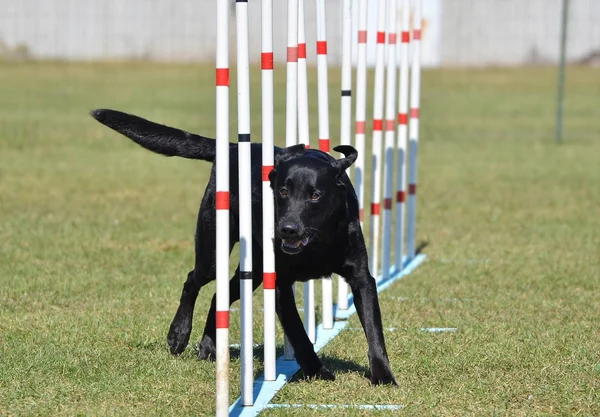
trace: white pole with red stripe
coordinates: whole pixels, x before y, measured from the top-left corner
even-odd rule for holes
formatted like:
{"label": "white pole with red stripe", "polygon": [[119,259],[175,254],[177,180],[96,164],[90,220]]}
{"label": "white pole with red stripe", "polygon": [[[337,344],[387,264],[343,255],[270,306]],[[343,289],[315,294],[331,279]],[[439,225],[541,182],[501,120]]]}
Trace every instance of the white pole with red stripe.
{"label": "white pole with red stripe", "polygon": [[413,259],[416,253],[416,197],[417,175],[417,162],[419,131],[420,82],[420,50],[421,28],[421,0],[414,0],[412,40],[411,49],[412,49],[411,76],[410,107],[409,142],[408,190],[407,213],[407,259]]}
{"label": "white pole with red stripe", "polygon": [[403,266],[402,260],[404,251],[405,221],[406,181],[406,158],[408,127],[408,118],[409,62],[410,26],[410,7],[409,0],[397,0],[400,4],[401,18],[401,24],[398,31],[400,41],[398,45],[400,62],[399,87],[398,97],[399,95],[397,154],[397,171],[396,216],[395,247],[395,266],[398,271],[402,270]]}
{"label": "white pole with red stripe", "polygon": [[375,72],[374,91],[373,118],[372,157],[372,178],[371,201],[370,244],[370,267],[371,273],[375,276],[379,276],[379,225],[381,190],[382,134],[383,124],[384,91],[385,49],[386,7],[386,0],[379,0],[378,5],[377,34],[377,42]]}
{"label": "white pole with red stripe", "polygon": [[216,390],[216,416],[227,416],[229,407],[229,243],[229,94],[229,3],[218,0],[217,7],[216,71],[216,199],[215,203],[216,213],[216,224],[219,231],[216,235]]}
{"label": "white pole with red stripe", "polygon": [[[352,87],[352,68],[351,64],[352,42],[351,38],[352,20],[352,5],[351,0],[343,0],[342,7],[342,63],[341,86],[341,117],[340,124],[341,128],[340,135],[340,141],[342,145],[351,145],[351,125],[352,121],[351,117],[352,103],[351,91]],[[343,310],[348,310],[348,295],[349,289],[347,284],[341,276],[338,280],[338,309]]]}
{"label": "white pole with red stripe", "polygon": [[392,205],[392,201],[394,173],[394,159],[396,106],[396,74],[397,70],[396,51],[396,33],[397,9],[395,0],[391,0],[388,15],[388,25],[387,30],[388,36],[387,59],[386,102],[385,116],[384,175],[383,245],[382,246],[382,279],[386,279],[390,273],[391,259]]}
{"label": "white pole with red stripe", "polygon": [[273,169],[274,163],[274,125],[273,116],[274,112],[273,95],[273,23],[272,19],[273,13],[272,0],[262,0],[261,43],[261,73],[262,95],[262,164],[263,230],[263,277],[264,299],[264,377],[266,381],[274,381],[276,377],[276,333],[275,292],[276,280],[274,247],[273,243],[274,237],[274,199],[268,176]]}
{"label": "white pole with red stripe", "polygon": [[[298,135],[299,143],[305,144],[308,149],[310,145],[309,130],[308,96],[307,73],[306,51],[305,30],[305,9],[304,0],[298,0],[298,102]],[[316,340],[316,327],[314,293],[314,280],[310,280],[304,283],[304,325],[307,335],[313,344]]]}
{"label": "white pole with red stripe", "polygon": [[[288,8],[287,12],[288,22],[287,44],[286,87],[286,147],[292,146],[297,144],[298,122],[298,59],[298,0],[288,0],[287,4]],[[286,335],[284,342],[284,356],[286,360],[294,360],[294,350]],[[295,290],[295,284],[292,288]]]}
{"label": "white pole with red stripe", "polygon": [[355,189],[358,198],[360,222],[362,229],[364,217],[364,200],[365,178],[365,143],[366,121],[366,97],[367,75],[366,62],[368,9],[367,0],[358,0],[358,33],[356,81],[356,97],[355,120],[355,147],[358,153],[354,171],[355,177],[354,181]]}
{"label": "white pole with red stripe", "polygon": [[[238,121],[239,203],[240,207],[251,207],[252,203],[251,164],[250,103],[249,59],[248,36],[248,2],[238,0],[236,3],[237,65]],[[242,209],[240,213],[239,235],[240,239],[240,295],[241,327],[241,395],[242,405],[250,407],[253,403],[253,330],[252,307],[253,278],[252,273],[252,210]]]}
{"label": "white pole with red stripe", "polygon": [[[330,144],[329,133],[329,121],[327,55],[326,27],[325,0],[316,0],[317,34],[317,76],[318,98],[318,114],[319,146],[320,150],[329,153]],[[323,313],[322,322],[324,330],[333,328],[333,282],[331,278],[326,278],[322,280],[322,298],[323,302],[322,307]]]}

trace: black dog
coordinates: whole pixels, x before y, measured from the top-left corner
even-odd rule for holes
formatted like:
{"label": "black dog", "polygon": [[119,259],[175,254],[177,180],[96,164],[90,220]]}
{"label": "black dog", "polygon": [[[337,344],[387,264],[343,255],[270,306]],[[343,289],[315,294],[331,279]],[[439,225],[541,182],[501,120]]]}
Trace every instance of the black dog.
{"label": "black dog", "polygon": [[[368,342],[372,384],[396,384],[390,367],[385,345],[375,280],[369,271],[367,253],[359,220],[359,207],[354,189],[345,171],[356,160],[357,152],[350,146],[339,146],[333,149],[344,154],[345,158],[337,160],[323,152],[297,145],[285,149],[275,148],[275,167],[269,176],[276,203],[275,236],[276,278],[276,311],[283,328],[293,347],[298,362],[306,376],[332,380],[334,376],[320,361],[304,329],[293,298],[292,286],[294,282],[326,277],[334,273],[344,277],[353,292],[355,305]],[[183,288],[179,307],[168,332],[168,343],[173,354],[181,354],[187,346],[192,328],[192,319],[195,302],[200,289],[215,278],[215,238],[216,234],[215,213],[215,169],[214,165],[200,208],[197,223],[194,270],[189,273]],[[112,110],[94,110],[91,115],[98,121],[131,139],[143,147],[160,154],[215,162],[215,140],[154,123],[141,118]],[[253,144],[251,148],[252,170],[253,250],[253,290],[262,282],[262,225],[261,144]],[[237,144],[230,144],[230,237],[231,247],[239,240],[238,149]],[[216,298],[214,295],[199,349],[200,359],[213,359],[215,354],[216,324]],[[240,299],[239,266],[230,282],[230,304]]]}

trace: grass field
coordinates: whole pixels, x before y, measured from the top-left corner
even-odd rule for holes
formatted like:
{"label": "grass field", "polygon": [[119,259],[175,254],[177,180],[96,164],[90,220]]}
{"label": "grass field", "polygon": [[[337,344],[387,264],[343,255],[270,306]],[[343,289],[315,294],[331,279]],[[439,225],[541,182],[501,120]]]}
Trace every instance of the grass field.
{"label": "grass field", "polygon": [[[371,387],[364,375],[368,367],[366,341],[360,331],[345,331],[320,354],[337,376],[336,382],[293,381],[275,398],[276,403],[369,404],[403,404],[402,416],[523,415],[600,416],[600,70],[570,67],[568,74],[564,144],[554,144],[555,69],[533,69],[427,70],[423,76],[421,145],[419,166],[418,241],[426,243],[427,262],[380,296],[385,327],[398,328],[385,334],[399,388]],[[215,133],[213,67],[124,64],[0,63],[0,415],[214,415],[214,364],[196,360],[192,346],[180,357],[171,357],[166,346],[166,332],[176,308],[182,284],[193,263],[193,235],[197,209],[209,171],[207,163],[161,157],[148,152],[93,121],[86,113],[96,107],[116,108],[207,135]],[[329,76],[332,142],[339,142],[339,73]],[[384,415],[371,410],[269,410],[263,415]],[[276,130],[279,144],[284,140],[284,70],[277,72]],[[197,305],[192,342],[198,342],[214,285],[202,291]],[[253,132],[260,132],[259,76],[254,71]],[[231,399],[239,395],[239,359],[232,359]],[[457,333],[433,334],[419,332],[420,327],[457,327]],[[232,317],[232,343],[239,341],[238,321]],[[262,316],[257,312],[255,337],[260,341]],[[263,297],[260,289],[254,299],[259,309]],[[359,320],[353,315],[349,327],[359,328]],[[312,139],[316,139],[317,124],[311,120]],[[259,357],[255,363],[257,376],[263,370]],[[315,80],[311,78],[311,95],[315,94]]]}

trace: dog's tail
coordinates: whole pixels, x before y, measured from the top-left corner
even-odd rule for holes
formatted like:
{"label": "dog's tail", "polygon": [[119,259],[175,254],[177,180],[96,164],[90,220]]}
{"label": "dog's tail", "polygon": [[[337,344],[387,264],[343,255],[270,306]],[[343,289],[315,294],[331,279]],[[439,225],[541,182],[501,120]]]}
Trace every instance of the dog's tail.
{"label": "dog's tail", "polygon": [[149,121],[140,117],[109,109],[98,109],[91,112],[92,117],[101,123],[122,134],[148,150],[167,156],[177,156],[192,159],[197,159],[214,162],[216,154],[216,144],[215,140]]}

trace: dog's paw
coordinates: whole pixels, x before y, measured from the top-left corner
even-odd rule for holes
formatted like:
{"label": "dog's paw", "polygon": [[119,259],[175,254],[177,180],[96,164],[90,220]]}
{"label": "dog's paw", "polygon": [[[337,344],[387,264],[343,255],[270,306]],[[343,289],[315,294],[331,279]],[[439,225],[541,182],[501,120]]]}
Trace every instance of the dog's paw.
{"label": "dog's paw", "polygon": [[216,347],[214,341],[208,336],[204,335],[204,336],[200,343],[198,347],[198,358],[201,360],[205,360],[214,361],[216,358]]}
{"label": "dog's paw", "polygon": [[398,385],[393,375],[391,370],[388,365],[381,364],[378,366],[373,366],[370,380],[373,385],[389,385],[396,386]]}
{"label": "dog's paw", "polygon": [[335,381],[335,376],[333,372],[330,371],[330,370],[323,366],[321,366],[321,367],[313,377],[315,379],[331,381]]}
{"label": "dog's paw", "polygon": [[178,321],[174,320],[170,327],[167,339],[171,354],[178,355],[184,351],[188,344],[191,332],[191,325],[187,322],[179,323]]}

